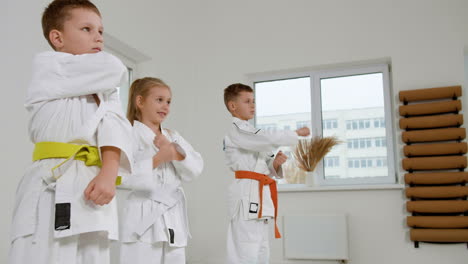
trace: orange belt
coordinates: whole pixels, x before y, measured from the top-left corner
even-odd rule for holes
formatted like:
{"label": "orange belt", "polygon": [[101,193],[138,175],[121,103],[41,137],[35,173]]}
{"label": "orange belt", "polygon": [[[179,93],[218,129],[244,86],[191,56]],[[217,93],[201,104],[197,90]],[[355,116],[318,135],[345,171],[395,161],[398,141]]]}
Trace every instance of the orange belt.
{"label": "orange belt", "polygon": [[271,197],[274,205],[275,211],[274,217],[275,221],[275,238],[282,238],[278,228],[277,223],[277,207],[278,209],[277,200],[277,185],[275,180],[271,178],[266,175],[250,171],[236,171],[235,174],[236,179],[250,179],[255,180],[259,182],[259,189],[260,207],[258,213],[258,217],[260,218],[262,217],[263,201],[263,189],[264,185],[270,185]]}

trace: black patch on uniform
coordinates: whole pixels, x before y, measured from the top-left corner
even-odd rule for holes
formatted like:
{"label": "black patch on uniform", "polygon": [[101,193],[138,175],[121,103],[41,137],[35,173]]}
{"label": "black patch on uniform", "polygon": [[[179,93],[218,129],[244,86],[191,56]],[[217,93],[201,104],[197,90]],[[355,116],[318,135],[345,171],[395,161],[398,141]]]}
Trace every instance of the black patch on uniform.
{"label": "black patch on uniform", "polygon": [[251,201],[249,208],[249,213],[257,213],[258,211],[258,203],[252,203]]}
{"label": "black patch on uniform", "polygon": [[168,228],[169,233],[170,237],[170,243],[173,244],[174,242],[174,236],[175,238],[174,230],[170,228]]}
{"label": "black patch on uniform", "polygon": [[257,134],[261,129],[259,129],[253,134]]}
{"label": "black patch on uniform", "polygon": [[59,204],[55,204],[55,230],[59,231],[63,230],[70,229],[71,224],[70,221],[70,212],[71,204],[69,203],[57,203]]}

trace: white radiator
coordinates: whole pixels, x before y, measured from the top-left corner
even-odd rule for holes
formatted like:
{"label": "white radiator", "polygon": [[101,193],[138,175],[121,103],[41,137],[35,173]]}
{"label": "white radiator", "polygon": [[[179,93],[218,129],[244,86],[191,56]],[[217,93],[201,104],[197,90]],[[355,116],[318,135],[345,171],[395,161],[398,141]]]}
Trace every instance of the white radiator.
{"label": "white radiator", "polygon": [[348,249],[348,240],[346,215],[312,215],[284,215],[284,232],[283,230],[285,257],[291,259],[342,260],[349,260]]}

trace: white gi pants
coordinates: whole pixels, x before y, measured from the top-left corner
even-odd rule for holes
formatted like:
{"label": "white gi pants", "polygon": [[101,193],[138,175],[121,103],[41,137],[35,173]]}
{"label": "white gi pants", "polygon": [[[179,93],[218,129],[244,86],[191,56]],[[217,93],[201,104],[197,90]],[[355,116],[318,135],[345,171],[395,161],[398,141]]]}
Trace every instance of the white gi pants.
{"label": "white gi pants", "polygon": [[37,229],[35,234],[17,238],[12,242],[9,254],[9,264],[30,264],[28,263],[40,264],[106,264],[110,263],[110,257],[109,252],[110,244],[106,232],[92,232],[61,238],[54,238],[54,197],[55,193],[52,191],[44,191],[41,195],[39,202]]}
{"label": "white gi pants", "polygon": [[227,257],[226,264],[268,264],[270,252],[269,240],[270,224],[268,224],[274,220],[257,219],[247,220],[242,219],[241,213],[238,213],[230,222],[227,237]]}
{"label": "white gi pants", "polygon": [[152,244],[138,241],[138,242],[125,243],[121,243],[120,248],[120,264],[186,264],[185,255],[185,247],[170,247],[167,242],[160,242]]}

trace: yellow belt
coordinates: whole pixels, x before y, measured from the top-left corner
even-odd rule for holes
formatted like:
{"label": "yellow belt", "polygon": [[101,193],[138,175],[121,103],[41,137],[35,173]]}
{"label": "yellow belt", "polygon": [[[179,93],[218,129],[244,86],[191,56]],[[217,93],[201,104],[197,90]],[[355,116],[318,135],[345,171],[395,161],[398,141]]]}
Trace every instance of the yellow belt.
{"label": "yellow belt", "polygon": [[[85,166],[96,166],[101,167],[102,165],[99,154],[98,148],[94,146],[84,145],[80,145],[67,143],[57,142],[40,142],[35,144],[35,148],[33,154],[33,161],[52,158],[61,158],[65,159],[64,161],[52,168],[52,171],[59,167],[72,158],[78,160],[85,162]],[[116,185],[121,185],[121,178],[119,175],[116,180]]]}

